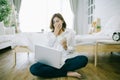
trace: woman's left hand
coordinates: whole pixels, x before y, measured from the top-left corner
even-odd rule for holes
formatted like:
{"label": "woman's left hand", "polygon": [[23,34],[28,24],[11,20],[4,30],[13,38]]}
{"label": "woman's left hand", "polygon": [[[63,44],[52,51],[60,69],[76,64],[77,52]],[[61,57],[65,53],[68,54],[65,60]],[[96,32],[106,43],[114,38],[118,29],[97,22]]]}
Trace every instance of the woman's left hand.
{"label": "woman's left hand", "polygon": [[65,50],[67,50],[67,40],[65,39],[64,38],[61,42],[62,45]]}

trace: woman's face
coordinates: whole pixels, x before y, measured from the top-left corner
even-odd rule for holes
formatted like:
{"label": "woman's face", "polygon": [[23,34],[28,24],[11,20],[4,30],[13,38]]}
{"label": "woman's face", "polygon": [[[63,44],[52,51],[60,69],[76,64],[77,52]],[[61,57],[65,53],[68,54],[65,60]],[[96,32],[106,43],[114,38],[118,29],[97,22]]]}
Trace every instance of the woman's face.
{"label": "woman's face", "polygon": [[53,20],[53,23],[54,27],[61,27],[62,28],[63,21],[57,17],[56,16]]}

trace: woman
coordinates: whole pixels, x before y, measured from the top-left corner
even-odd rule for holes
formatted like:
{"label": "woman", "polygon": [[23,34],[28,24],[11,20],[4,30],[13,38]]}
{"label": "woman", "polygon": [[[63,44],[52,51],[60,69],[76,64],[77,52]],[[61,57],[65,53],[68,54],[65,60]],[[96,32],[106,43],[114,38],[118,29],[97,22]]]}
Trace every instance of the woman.
{"label": "woman", "polygon": [[66,21],[65,23],[64,19],[61,14],[57,13],[55,14],[54,14],[51,20],[50,29],[53,30],[49,33],[48,38],[49,39],[48,42],[50,47],[53,47],[57,49],[62,50],[64,54],[63,57],[63,61],[66,63],[59,69],[49,66],[46,65],[38,62],[34,64],[30,67],[30,72],[34,75],[41,77],[62,77],[69,76],[79,78],[81,78],[81,74],[77,72],[74,71],[76,70],[86,66],[87,62],[88,62],[88,58],[86,56],[80,55],[82,56],[78,55],[73,55],[74,51],[74,37],[75,33],[71,30],[70,29],[66,29]]}

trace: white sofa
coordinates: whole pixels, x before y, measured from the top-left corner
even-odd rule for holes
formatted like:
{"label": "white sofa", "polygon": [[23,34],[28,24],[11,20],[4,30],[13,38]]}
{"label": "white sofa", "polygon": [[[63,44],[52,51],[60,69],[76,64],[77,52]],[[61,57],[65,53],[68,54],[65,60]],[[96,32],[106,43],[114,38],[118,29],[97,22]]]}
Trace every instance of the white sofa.
{"label": "white sofa", "polygon": [[15,34],[15,28],[13,27],[7,27],[9,28],[5,27],[4,28],[4,24],[0,22],[0,50],[5,48],[11,46],[12,42],[11,44],[11,39],[13,38],[13,34]]}

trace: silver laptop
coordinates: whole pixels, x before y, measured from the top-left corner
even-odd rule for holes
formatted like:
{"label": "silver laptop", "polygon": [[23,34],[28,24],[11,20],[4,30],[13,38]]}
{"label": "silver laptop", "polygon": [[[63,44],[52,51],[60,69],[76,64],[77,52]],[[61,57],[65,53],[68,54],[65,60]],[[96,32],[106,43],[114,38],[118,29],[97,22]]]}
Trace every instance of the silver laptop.
{"label": "silver laptop", "polygon": [[64,64],[62,60],[62,52],[58,50],[56,50],[52,48],[41,45],[35,45],[35,60],[38,62],[51,66],[57,68],[61,68],[63,65]]}

